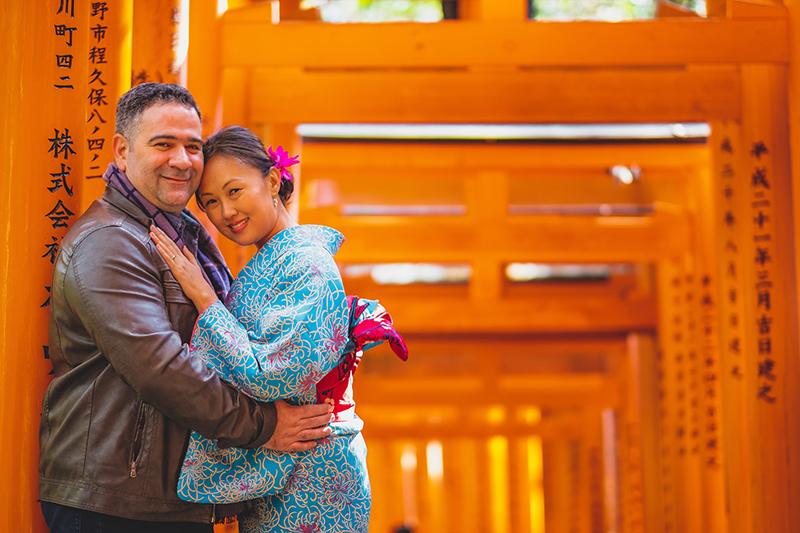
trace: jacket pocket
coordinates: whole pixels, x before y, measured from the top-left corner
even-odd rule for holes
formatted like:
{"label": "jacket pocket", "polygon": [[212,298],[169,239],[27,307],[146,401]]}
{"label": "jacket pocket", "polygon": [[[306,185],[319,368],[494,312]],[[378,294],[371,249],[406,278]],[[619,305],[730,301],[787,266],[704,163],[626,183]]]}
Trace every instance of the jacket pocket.
{"label": "jacket pocket", "polygon": [[136,424],[134,431],[133,442],[130,457],[130,477],[133,478],[137,477],[137,466],[141,457],[144,441],[144,436],[147,422],[146,409],[146,404],[142,402],[139,408]]}

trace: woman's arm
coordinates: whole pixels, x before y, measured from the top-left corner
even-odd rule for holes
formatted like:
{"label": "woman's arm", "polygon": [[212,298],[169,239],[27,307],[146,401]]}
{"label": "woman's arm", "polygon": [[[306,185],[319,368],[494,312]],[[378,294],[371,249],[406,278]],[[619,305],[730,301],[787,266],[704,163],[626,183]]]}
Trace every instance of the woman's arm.
{"label": "woman's arm", "polygon": [[200,313],[219,300],[216,293],[206,280],[200,267],[195,258],[186,247],[182,250],[160,229],[153,224],[150,235],[159,251],[183,290],[187,297],[191,299]]}
{"label": "woman's arm", "polygon": [[248,315],[249,331],[220,303],[214,303],[199,316],[191,345],[226,379],[251,396],[268,401],[280,398],[302,398],[305,402],[314,400],[316,383],[340,361],[342,349],[347,341],[348,307],[337,268],[331,257],[314,246],[295,250],[282,256],[279,264],[270,269],[271,277],[252,284],[253,292],[243,295],[239,304],[247,308],[242,312]]}

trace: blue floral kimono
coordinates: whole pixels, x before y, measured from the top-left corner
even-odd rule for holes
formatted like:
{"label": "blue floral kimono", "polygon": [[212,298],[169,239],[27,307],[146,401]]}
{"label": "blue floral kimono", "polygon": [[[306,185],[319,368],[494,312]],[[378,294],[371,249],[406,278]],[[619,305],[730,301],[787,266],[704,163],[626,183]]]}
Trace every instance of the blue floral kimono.
{"label": "blue floral kimono", "polygon": [[[337,231],[323,226],[301,225],[288,228],[268,241],[237,277],[224,304],[217,302],[199,316],[192,340],[192,347],[220,376],[254,398],[267,402],[282,398],[300,404],[314,403],[317,397],[316,384],[339,363],[348,340],[349,306],[333,256],[345,238]],[[351,411],[332,424],[333,434],[309,452],[281,453],[264,449],[218,449],[216,442],[192,433],[177,492],[184,500],[207,503],[226,503],[265,497],[256,503],[256,514],[240,522],[241,533],[296,531],[352,532],[369,531],[370,489],[366,466],[366,447],[361,435],[362,421]]]}

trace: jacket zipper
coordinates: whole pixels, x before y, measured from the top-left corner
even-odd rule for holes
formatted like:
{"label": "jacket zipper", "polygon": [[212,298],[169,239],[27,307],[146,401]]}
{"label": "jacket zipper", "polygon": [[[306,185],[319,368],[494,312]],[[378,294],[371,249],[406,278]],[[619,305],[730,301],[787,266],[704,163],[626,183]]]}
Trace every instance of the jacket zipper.
{"label": "jacket zipper", "polygon": [[131,467],[130,470],[130,477],[133,478],[137,477],[137,473],[136,468],[138,459],[141,451],[141,447],[143,438],[144,428],[146,420],[145,415],[145,405],[143,401],[140,406],[137,421],[136,429],[133,440]]}

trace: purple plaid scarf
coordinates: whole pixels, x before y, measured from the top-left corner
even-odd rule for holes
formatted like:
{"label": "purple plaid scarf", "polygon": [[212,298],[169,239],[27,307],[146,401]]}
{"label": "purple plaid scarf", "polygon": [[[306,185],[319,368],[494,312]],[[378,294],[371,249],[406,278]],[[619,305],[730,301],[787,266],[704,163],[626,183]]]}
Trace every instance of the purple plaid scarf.
{"label": "purple plaid scarf", "polygon": [[[187,209],[183,209],[182,214],[196,222],[199,227],[199,232],[197,258],[206,279],[213,288],[223,302],[231,286],[232,278],[220,251],[206,230],[196,217]],[[152,218],[156,226],[166,233],[176,244],[182,250],[185,243],[162,210],[158,209],[137,190],[130,182],[125,173],[118,168],[115,163],[110,163],[102,178],[141,209],[144,213]]]}

